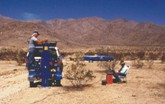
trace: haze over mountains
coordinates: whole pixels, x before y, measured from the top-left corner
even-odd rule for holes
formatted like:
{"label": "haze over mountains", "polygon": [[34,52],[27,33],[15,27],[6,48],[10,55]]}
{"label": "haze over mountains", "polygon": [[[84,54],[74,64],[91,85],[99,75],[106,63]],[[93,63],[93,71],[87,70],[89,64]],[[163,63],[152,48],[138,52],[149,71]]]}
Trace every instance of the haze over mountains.
{"label": "haze over mountains", "polygon": [[71,47],[75,48],[78,47],[88,47],[102,45],[165,45],[165,26],[147,22],[141,22],[131,21],[126,19],[120,18],[113,20],[105,20],[100,18],[94,17],[85,18],[77,19],[57,19],[45,21],[35,20],[27,21],[15,20],[8,17],[0,16],[0,46],[7,46],[26,47],[28,46],[27,42],[31,36],[31,35],[35,30],[39,31],[41,35],[40,38],[45,38],[43,37],[48,36],[50,40],[55,41],[59,41],[59,42],[60,47],[66,47],[64,48]]}

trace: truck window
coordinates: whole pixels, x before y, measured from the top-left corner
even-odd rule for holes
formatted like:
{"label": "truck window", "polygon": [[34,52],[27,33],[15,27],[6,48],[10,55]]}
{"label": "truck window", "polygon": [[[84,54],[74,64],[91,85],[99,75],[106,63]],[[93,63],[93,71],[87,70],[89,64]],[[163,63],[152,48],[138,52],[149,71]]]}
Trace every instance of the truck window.
{"label": "truck window", "polygon": [[[37,57],[41,57],[43,50],[42,48],[38,48],[40,49],[35,49],[35,55],[33,56]],[[55,49],[49,49],[50,53],[52,58],[56,60],[57,58],[57,53]]]}

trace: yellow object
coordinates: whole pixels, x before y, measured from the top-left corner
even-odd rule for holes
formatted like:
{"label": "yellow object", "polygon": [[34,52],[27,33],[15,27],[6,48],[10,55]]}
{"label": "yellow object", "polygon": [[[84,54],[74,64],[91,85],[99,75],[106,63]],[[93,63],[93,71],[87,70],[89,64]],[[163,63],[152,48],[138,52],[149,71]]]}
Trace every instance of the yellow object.
{"label": "yellow object", "polygon": [[55,69],[51,69],[51,72],[55,72]]}
{"label": "yellow object", "polygon": [[46,46],[45,45],[44,50],[48,50],[48,46]]}

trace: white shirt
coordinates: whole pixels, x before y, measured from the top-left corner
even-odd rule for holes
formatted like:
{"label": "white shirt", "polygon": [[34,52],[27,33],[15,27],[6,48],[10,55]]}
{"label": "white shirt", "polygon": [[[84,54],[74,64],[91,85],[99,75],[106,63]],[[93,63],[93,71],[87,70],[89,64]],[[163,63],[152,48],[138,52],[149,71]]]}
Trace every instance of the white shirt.
{"label": "white shirt", "polygon": [[32,36],[29,42],[29,50],[31,48],[35,48],[34,42],[38,40],[36,37]]}
{"label": "white shirt", "polygon": [[130,68],[129,66],[125,65],[124,66],[121,70],[120,73],[125,74],[127,74]]}

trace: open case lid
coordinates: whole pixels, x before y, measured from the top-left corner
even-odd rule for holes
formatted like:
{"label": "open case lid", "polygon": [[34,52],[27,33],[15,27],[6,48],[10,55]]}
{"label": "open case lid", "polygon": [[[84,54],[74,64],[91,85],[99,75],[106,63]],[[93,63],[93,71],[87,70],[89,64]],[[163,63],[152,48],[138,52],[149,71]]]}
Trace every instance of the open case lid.
{"label": "open case lid", "polygon": [[[49,47],[49,48],[53,47],[52,48],[56,47],[57,42],[48,42],[47,44]],[[37,44],[35,41],[34,45],[35,43],[35,48],[43,48],[43,44]]]}

